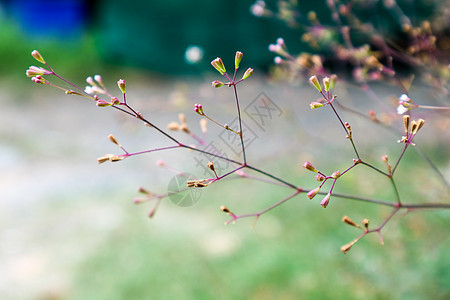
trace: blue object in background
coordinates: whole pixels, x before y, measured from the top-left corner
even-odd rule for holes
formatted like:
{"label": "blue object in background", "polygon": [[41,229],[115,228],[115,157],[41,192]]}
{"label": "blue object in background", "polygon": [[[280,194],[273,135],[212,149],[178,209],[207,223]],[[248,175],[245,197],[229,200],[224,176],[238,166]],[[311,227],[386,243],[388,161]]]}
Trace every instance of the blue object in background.
{"label": "blue object in background", "polygon": [[87,20],[86,0],[49,0],[45,1],[27,0],[16,0],[14,1],[6,1],[6,10],[15,20],[24,32],[31,37],[42,38],[71,40],[80,38]]}

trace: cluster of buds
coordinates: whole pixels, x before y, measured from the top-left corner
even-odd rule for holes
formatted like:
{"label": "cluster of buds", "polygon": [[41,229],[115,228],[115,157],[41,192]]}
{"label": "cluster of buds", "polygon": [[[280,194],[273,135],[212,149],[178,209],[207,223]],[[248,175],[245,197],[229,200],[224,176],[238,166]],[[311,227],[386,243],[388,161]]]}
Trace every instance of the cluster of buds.
{"label": "cluster of buds", "polygon": [[114,105],[119,105],[120,103],[120,102],[117,97],[111,97],[111,101],[108,101],[101,99],[96,95],[95,94],[93,98],[96,102],[96,105],[99,107],[108,107]]}
{"label": "cluster of buds", "polygon": [[128,156],[128,154],[124,148],[122,146],[112,134],[110,134],[109,136],[108,134],[108,139],[113,143],[123,150],[126,153],[123,155],[121,155],[107,154],[97,159],[98,163],[103,163],[107,161],[114,162],[120,161],[124,159]]}
{"label": "cluster of buds", "polygon": [[277,54],[283,56],[288,56],[287,48],[285,43],[284,39],[280,37],[280,38],[277,39],[275,44],[270,44],[268,47],[269,51]]}
{"label": "cluster of buds", "polygon": [[423,119],[415,120],[414,120],[410,122],[410,116],[408,115],[404,115],[406,116],[403,116],[404,129],[405,129],[406,136],[402,136],[402,139],[398,142],[402,143],[414,145],[416,145],[411,142],[417,133],[423,126],[425,122]]}
{"label": "cluster of buds", "polygon": [[[360,229],[367,233],[369,232],[369,219],[365,218],[362,222],[362,227],[351,220],[348,216],[344,216],[342,220],[345,223],[349,225]],[[351,242],[341,247],[341,252],[345,253],[344,254],[348,252],[355,243],[359,241],[360,238],[357,238]]]}
{"label": "cluster of buds", "polygon": [[337,97],[334,95],[332,96],[329,91],[334,88],[337,80],[337,76],[336,75],[332,75],[328,77],[323,78],[322,83],[323,81],[323,87],[316,75],[314,75],[309,78],[310,83],[314,86],[323,97],[325,99],[321,99],[316,101],[311,102],[310,105],[311,109],[315,109],[331,103]]}
{"label": "cluster of buds", "polygon": [[44,79],[41,75],[36,75],[38,76],[32,77],[32,81],[39,84],[44,84],[48,83],[48,81]]}
{"label": "cluster of buds", "polygon": [[399,97],[397,109],[397,113],[401,115],[402,114],[406,113],[408,111],[418,107],[418,105],[411,100],[406,94],[403,94]]}
{"label": "cluster of buds", "polygon": [[88,94],[92,95],[99,94],[106,94],[107,92],[107,90],[104,84],[103,83],[102,78],[100,75],[96,75],[93,77],[91,76],[87,77],[86,82],[90,85],[86,86],[86,87],[84,91]]}
{"label": "cluster of buds", "polygon": [[351,139],[352,137],[352,132],[351,127],[348,122],[345,122],[344,125],[347,131],[348,135],[346,137],[347,139]]}
{"label": "cluster of buds", "polygon": [[194,111],[198,114],[203,116],[204,115],[203,108],[201,104],[195,104],[194,109]]}
{"label": "cluster of buds", "polygon": [[[226,78],[230,80],[230,82],[226,83],[216,80],[212,82],[212,86],[216,88],[222,87],[222,86],[226,85],[231,86],[237,84],[238,82],[234,82],[234,77],[232,81],[226,71],[226,69],[223,62],[221,58],[218,57],[211,62],[211,64],[220,74],[225,76]],[[235,70],[237,70],[238,69],[243,56],[243,52],[237,51],[235,57]],[[248,68],[244,73],[244,74],[239,82],[241,81],[246,79],[252,75],[254,70],[252,68]]]}
{"label": "cluster of buds", "polygon": [[334,89],[337,79],[337,76],[334,74],[329,77],[324,77],[322,80],[323,84],[323,88],[319,80],[316,75],[311,76],[309,79],[310,83],[320,92],[318,93],[322,93],[323,90],[328,93],[331,89]]}
{"label": "cluster of buds", "polygon": [[[49,82],[42,77],[42,76],[46,75],[50,75],[54,74],[53,71],[48,70],[41,67],[31,66],[27,69],[26,74],[27,77],[32,77],[32,81],[39,84],[46,84]],[[34,58],[39,62],[48,66],[43,58],[40,53],[36,50],[33,50],[31,54],[33,58]]]}
{"label": "cluster of buds", "polygon": [[[310,162],[305,162],[303,165],[304,168],[312,172],[317,173],[315,177],[317,181],[322,182],[318,187],[312,190],[310,190],[307,194],[308,199],[313,199],[319,192],[325,182],[329,179],[333,179],[336,181],[341,175],[340,171],[337,171],[333,172],[331,176],[326,176],[322,173],[317,170]],[[332,189],[331,189],[322,200],[320,204],[321,204],[321,206],[325,208],[328,206],[331,196]]]}
{"label": "cluster of buds", "polygon": [[186,118],[184,114],[182,113],[181,112],[178,116],[181,124],[180,124],[176,122],[175,121],[168,124],[168,128],[169,130],[178,131],[182,131],[188,134],[190,134],[190,131],[188,127],[186,122]]}

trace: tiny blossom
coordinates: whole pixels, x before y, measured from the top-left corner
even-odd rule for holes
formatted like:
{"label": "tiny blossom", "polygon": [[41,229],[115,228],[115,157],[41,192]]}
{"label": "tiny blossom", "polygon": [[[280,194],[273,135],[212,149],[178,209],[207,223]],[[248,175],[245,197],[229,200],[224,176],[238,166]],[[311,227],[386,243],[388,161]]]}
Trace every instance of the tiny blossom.
{"label": "tiny blossom", "polygon": [[252,68],[248,68],[245,72],[242,78],[242,80],[244,80],[251,76],[252,75],[254,70]]}
{"label": "tiny blossom", "polygon": [[120,79],[117,83],[119,88],[122,92],[124,94],[125,94],[125,90],[126,84],[125,86],[125,81],[124,79]]}
{"label": "tiny blossom", "polygon": [[310,199],[312,199],[316,196],[320,189],[320,187],[319,187],[315,189],[314,189],[307,193],[307,197]]}
{"label": "tiny blossom", "polygon": [[38,75],[51,75],[52,73],[52,72],[45,69],[41,67],[31,66],[30,66],[26,72],[27,77],[32,77]]}
{"label": "tiny blossom", "polygon": [[323,77],[323,82],[325,89],[326,92],[329,92],[330,86],[330,79],[329,77],[325,77],[324,79]]}
{"label": "tiny blossom", "polygon": [[225,84],[220,81],[216,80],[212,82],[212,87],[218,88],[223,86]]}
{"label": "tiny blossom", "polygon": [[322,207],[326,208],[328,206],[331,195],[329,192],[323,199],[320,204]]}
{"label": "tiny blossom", "polygon": [[319,174],[315,176],[316,180],[317,181],[321,181],[325,180],[325,176],[321,175],[323,174]]}
{"label": "tiny blossom", "polygon": [[194,109],[194,111],[200,115],[204,115],[203,108],[201,104],[195,104]]}
{"label": "tiny blossom", "polygon": [[94,79],[90,76],[86,78],[86,81],[89,85],[94,86],[97,84],[95,83]]}
{"label": "tiny blossom", "polygon": [[103,83],[101,75],[95,75],[94,78],[95,82],[96,81],[101,85],[103,85]]}
{"label": "tiny blossom", "polygon": [[212,61],[211,64],[215,69],[221,73],[221,75],[225,75],[223,74],[226,73],[226,69],[221,58],[218,57]]}
{"label": "tiny blossom", "polygon": [[399,98],[400,101],[409,102],[412,100],[405,94],[402,94]]}
{"label": "tiny blossom", "polygon": [[111,101],[113,104],[114,105],[119,105],[120,103],[120,102],[117,97],[111,97]]}
{"label": "tiny blossom", "polygon": [[335,171],[331,176],[332,178],[336,179],[340,177],[340,172],[339,171]]}
{"label": "tiny blossom", "polygon": [[97,86],[86,86],[85,90],[84,91],[88,94],[104,94],[105,92],[104,90]]}
{"label": "tiny blossom", "polygon": [[278,53],[282,51],[282,49],[281,45],[277,44],[270,44],[268,48],[270,52]]}
{"label": "tiny blossom", "polygon": [[303,165],[304,168],[310,171],[314,172],[318,172],[317,170],[310,162],[306,161]]}
{"label": "tiny blossom", "polygon": [[243,53],[239,51],[237,51],[235,57],[235,69],[238,69],[243,56]]}
{"label": "tiny blossom", "polygon": [[265,2],[263,1],[256,1],[250,8],[251,13],[256,16],[259,17],[263,16],[264,15],[265,7]]}
{"label": "tiny blossom", "polygon": [[99,99],[101,100],[97,100],[96,102],[96,105],[99,107],[105,107],[110,106],[113,104],[107,101],[103,100]]}
{"label": "tiny blossom", "polygon": [[42,78],[42,76],[38,75],[34,77],[32,77],[32,81],[35,83],[42,84],[46,83],[45,79]]}
{"label": "tiny blossom", "polygon": [[280,37],[276,40],[276,41],[278,45],[283,45],[281,46],[285,45],[284,39]]}
{"label": "tiny blossom", "polygon": [[323,106],[324,106],[324,104],[317,102],[311,102],[310,105],[311,109],[314,109],[319,108]]}
{"label": "tiny blossom", "polygon": [[397,107],[396,112],[397,110],[397,114],[401,115],[407,112],[408,111],[410,110],[401,104]]}
{"label": "tiny blossom", "polygon": [[309,78],[310,83],[314,85],[319,92],[323,91],[322,90],[322,88],[318,79],[316,75],[314,75]]}
{"label": "tiny blossom", "polygon": [[38,61],[44,64],[45,64],[45,62],[43,58],[40,53],[36,50],[33,50],[31,54],[33,58],[34,58]]}
{"label": "tiny blossom", "polygon": [[280,56],[276,56],[274,59],[274,63],[277,64],[281,64],[283,60],[282,59]]}

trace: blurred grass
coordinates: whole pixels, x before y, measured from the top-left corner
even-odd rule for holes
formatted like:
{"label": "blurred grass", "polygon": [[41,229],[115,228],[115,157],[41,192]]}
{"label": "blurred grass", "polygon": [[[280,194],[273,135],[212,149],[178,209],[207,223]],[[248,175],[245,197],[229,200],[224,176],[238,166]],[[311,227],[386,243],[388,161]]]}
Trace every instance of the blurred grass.
{"label": "blurred grass", "polygon": [[[98,247],[96,252],[79,265],[73,289],[68,299],[252,299],[444,299],[450,297],[449,240],[445,229],[449,224],[446,212],[412,213],[392,221],[383,232],[385,245],[381,247],[376,236],[370,236],[362,240],[346,256],[339,252],[339,247],[359,235],[358,230],[340,223],[342,216],[348,214],[359,224],[366,215],[374,216],[374,222],[387,214],[388,210],[374,206],[345,201],[337,201],[326,210],[306,199],[304,195],[261,217],[254,229],[250,230],[248,220],[224,228],[221,222],[226,220],[217,209],[218,205],[229,202],[219,195],[230,194],[229,187],[216,186],[213,196],[203,197],[196,209],[186,212],[165,204],[154,221],[132,215]],[[255,202],[271,202],[280,197],[281,193],[267,187],[254,188],[259,184],[242,182],[234,184],[233,195],[239,194],[240,190],[252,188],[252,197],[238,198],[247,201],[239,206],[239,211],[255,211]],[[226,251],[216,252],[210,249],[223,247]]]}

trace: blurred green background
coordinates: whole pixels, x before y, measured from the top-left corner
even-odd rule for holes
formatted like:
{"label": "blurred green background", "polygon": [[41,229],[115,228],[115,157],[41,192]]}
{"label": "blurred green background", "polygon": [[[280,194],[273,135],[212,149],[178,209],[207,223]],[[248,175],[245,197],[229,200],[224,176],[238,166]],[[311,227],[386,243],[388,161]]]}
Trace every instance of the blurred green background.
{"label": "blurred green background", "polygon": [[[197,205],[183,208],[164,200],[153,219],[146,217],[153,204],[135,206],[132,202],[140,185],[156,193],[165,193],[174,174],[155,165],[160,158],[177,170],[205,176],[193,153],[171,151],[142,156],[119,163],[97,165],[96,158],[119,150],[105,138],[112,132],[130,152],[169,144],[164,138],[138,123],[110,110],[97,108],[91,102],[63,95],[59,91],[32,84],[24,75],[27,66],[36,64],[29,54],[37,48],[57,71],[81,86],[88,75],[101,74],[112,92],[118,78],[126,78],[128,97],[135,107],[163,128],[183,111],[192,130],[199,133],[198,116],[191,110],[199,102],[221,121],[232,122],[235,113],[232,95],[228,89],[211,89],[210,82],[219,78],[208,63],[218,55],[231,67],[236,49],[244,52],[243,67],[255,67],[256,73],[238,90],[243,106],[249,105],[262,91],[281,108],[282,115],[273,118],[263,130],[253,127],[258,137],[248,149],[249,162],[306,188],[315,188],[314,178],[300,166],[307,160],[328,172],[344,168],[353,157],[351,149],[327,111],[311,111],[308,104],[317,97],[311,87],[272,83],[266,72],[273,58],[266,46],[280,36],[291,39],[294,48],[297,34],[280,23],[252,16],[249,10],[254,1],[210,2],[212,1],[151,1],[2,1],[0,5],[0,86],[2,90],[0,120],[0,299],[261,299],[450,299],[450,262],[449,215],[447,211],[413,212],[396,216],[383,231],[385,246],[374,236],[365,237],[345,256],[338,249],[358,236],[360,231],[342,223],[341,218],[346,214],[358,223],[368,217],[375,227],[390,213],[386,208],[335,198],[327,209],[320,208],[319,199],[310,202],[302,195],[261,217],[253,230],[251,218],[224,227],[228,218],[218,209],[222,204],[239,213],[261,210],[288,195],[289,191],[252,181],[230,180],[204,189]],[[397,173],[401,196],[408,202],[448,201],[448,189],[414,150],[406,154]],[[382,169],[380,157],[387,153],[392,160],[401,152],[398,135],[343,111],[343,116],[350,120],[361,152]],[[418,136],[417,142],[449,180],[449,128],[429,121]],[[339,192],[391,200],[393,193],[387,180],[359,167],[336,187]],[[347,105],[365,112],[379,108],[358,89],[338,90]],[[379,85],[374,87],[384,104],[396,109],[391,97],[402,92],[395,88]],[[187,63],[185,53],[190,45],[203,49],[203,58],[194,64]],[[221,131],[209,124],[207,139],[217,141]],[[419,87],[411,88],[411,95],[427,97]],[[195,143],[180,132],[175,136],[188,143]]]}

